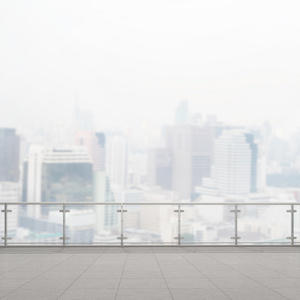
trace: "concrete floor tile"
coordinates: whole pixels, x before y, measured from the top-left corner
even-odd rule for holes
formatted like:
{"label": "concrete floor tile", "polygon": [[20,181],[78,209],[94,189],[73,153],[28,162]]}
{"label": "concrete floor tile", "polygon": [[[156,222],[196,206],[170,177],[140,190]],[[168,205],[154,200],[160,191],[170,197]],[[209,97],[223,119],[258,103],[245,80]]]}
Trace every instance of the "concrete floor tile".
{"label": "concrete floor tile", "polygon": [[75,280],[74,278],[56,278],[42,279],[38,278],[33,280],[32,280],[24,285],[23,284],[22,289],[27,290],[53,290],[64,290],[68,288]]}
{"label": "concrete floor tile", "polygon": [[255,279],[260,278],[286,278],[287,276],[281,273],[274,271],[270,270],[264,271],[252,271],[254,270],[249,271],[243,270],[245,271],[241,271],[241,273],[247,276]]}
{"label": "concrete floor tile", "polygon": [[233,278],[231,279],[240,278],[247,278],[245,275],[239,272],[232,270],[221,271],[209,270],[201,270],[201,272],[205,277],[210,278]]}
{"label": "concrete floor tile", "polygon": [[166,278],[166,280],[167,284],[170,289],[174,289],[178,288],[182,289],[193,288],[191,289],[208,288],[216,288],[214,284],[210,281],[207,279],[196,279],[178,278]]}
{"label": "concrete floor tile", "polygon": [[279,294],[291,300],[299,300],[300,296],[300,287],[294,287],[292,288],[274,288],[274,292],[275,291]]}
{"label": "concrete floor tile", "polygon": [[142,278],[129,279],[123,278],[120,283],[119,289],[157,289],[168,288],[164,279],[140,279]]}
{"label": "concrete floor tile", "polygon": [[45,289],[39,290],[28,290],[18,289],[9,294],[2,298],[2,299],[7,300],[36,300],[34,299],[43,300],[56,300],[63,292],[64,291],[56,290],[43,290]]}
{"label": "concrete floor tile", "polygon": [[26,278],[4,278],[0,279],[0,289],[15,289],[20,287],[30,281],[30,279]]}
{"label": "concrete floor tile", "polygon": [[142,270],[137,270],[127,271],[125,270],[122,276],[122,278],[145,278],[150,279],[163,278],[163,276],[160,270],[154,271],[149,271],[145,270],[141,271]]}
{"label": "concrete floor tile", "polygon": [[272,289],[275,288],[295,288],[299,287],[299,280],[294,278],[260,278],[259,281],[263,285]]}
{"label": "concrete floor tile", "polygon": [[68,289],[75,290],[75,289],[82,290],[87,290],[91,289],[95,290],[100,289],[114,289],[118,288],[120,280],[118,279],[109,279],[83,278],[79,278],[79,279],[75,281],[71,287]]}
{"label": "concrete floor tile", "polygon": [[108,270],[96,271],[91,271],[89,270],[85,272],[79,277],[82,278],[91,278],[106,279],[104,278],[110,279],[114,279],[121,278],[122,276],[122,271],[112,271]]}
{"label": "concrete floor tile", "polygon": [[281,300],[286,299],[286,298],[271,290],[266,288],[261,288],[263,289],[250,289],[252,290],[244,289],[222,289],[223,292],[233,300],[251,300],[255,299],[266,300]]}
{"label": "concrete floor tile", "polygon": [[253,289],[262,288],[263,286],[257,282],[249,278],[244,279],[244,278],[239,279],[239,278],[234,279],[224,278],[212,278],[211,281],[217,286],[222,289],[224,288],[233,289]]}
{"label": "concrete floor tile", "polygon": [[172,297],[168,289],[140,289],[136,290],[132,289],[121,289],[123,290],[119,290],[117,295],[116,300],[172,300]]}
{"label": "concrete floor tile", "polygon": [[15,290],[13,289],[1,289],[0,287],[0,298],[4,296],[13,291]]}
{"label": "concrete floor tile", "polygon": [[186,289],[171,289],[171,293],[173,297],[174,300],[223,300],[227,299],[225,300],[231,299],[223,293],[223,292],[218,289],[214,288],[215,289],[192,289],[188,288]]}
{"label": "concrete floor tile", "polygon": [[44,273],[37,278],[39,279],[43,279],[47,280],[55,278],[63,279],[68,278],[72,279],[73,278],[74,280],[78,278],[84,272],[71,272],[69,271],[59,272],[51,270],[45,273]]}
{"label": "concrete floor tile", "polygon": [[118,289],[112,289],[92,290],[88,290],[84,289],[86,290],[68,290],[59,298],[57,299],[62,300],[80,300],[84,299],[93,300],[114,300],[116,296],[117,290]]}
{"label": "concrete floor tile", "polygon": [[205,278],[205,276],[198,271],[194,269],[195,270],[190,271],[180,270],[167,270],[163,271],[163,274],[165,278]]}
{"label": "concrete floor tile", "polygon": [[9,279],[29,279],[29,280],[39,276],[41,274],[43,274],[43,272],[22,272],[14,271],[11,271],[7,272],[0,274],[0,279],[4,278]]}

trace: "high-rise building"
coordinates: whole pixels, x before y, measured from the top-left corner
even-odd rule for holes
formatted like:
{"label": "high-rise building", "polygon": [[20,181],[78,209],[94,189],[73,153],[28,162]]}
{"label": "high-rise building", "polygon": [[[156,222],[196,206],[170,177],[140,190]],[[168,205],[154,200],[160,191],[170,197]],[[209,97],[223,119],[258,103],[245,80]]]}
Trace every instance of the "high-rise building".
{"label": "high-rise building", "polygon": [[86,146],[93,163],[93,170],[96,171],[105,171],[105,137],[104,133],[100,132],[96,133],[88,131],[80,131],[76,133],[75,140],[76,145],[82,146]]}
{"label": "high-rise building", "polygon": [[183,124],[187,124],[189,120],[189,108],[188,101],[186,100],[183,101],[182,100],[176,109],[175,114],[175,125]]}
{"label": "high-rise building", "polygon": [[148,175],[147,180],[148,186],[152,187],[155,186],[159,186],[167,190],[172,190],[172,151],[169,149],[161,149],[149,149],[148,154]]}
{"label": "high-rise building", "polygon": [[15,129],[7,128],[1,128],[0,131],[0,181],[19,182],[19,171],[20,149],[20,137],[16,133]]}
{"label": "high-rise building", "polygon": [[86,131],[93,131],[94,129],[94,123],[92,114],[84,110],[83,110],[77,106],[76,106],[73,111],[73,126],[76,131],[81,131],[79,130]]}
{"label": "high-rise building", "polygon": [[194,192],[194,188],[202,182],[202,178],[210,176],[210,171],[212,160],[214,141],[214,130],[210,127],[201,127],[189,125],[180,125],[176,126],[171,126],[166,129],[166,147],[172,154],[172,190],[177,191],[181,198],[190,198]]}
{"label": "high-rise building", "polygon": [[110,182],[113,186],[117,186],[121,188],[125,188],[127,184],[128,149],[128,144],[124,137],[120,136],[115,136],[108,139],[107,146],[107,152],[106,169]]}
{"label": "high-rise building", "polygon": [[257,191],[258,171],[258,156],[259,154],[258,149],[258,145],[254,140],[254,134],[249,133],[245,133],[246,140],[249,145],[251,153],[251,184],[250,182],[251,186],[250,189],[252,193],[258,192]]}
{"label": "high-rise building", "polygon": [[[215,142],[214,163],[212,170],[212,177],[215,182],[216,188],[220,194],[250,194],[253,182],[253,188],[255,188],[254,180],[256,175],[251,176],[251,171],[256,169],[255,155],[252,161],[252,150],[254,149],[254,142],[250,139],[251,135],[246,135],[242,132],[238,130],[229,130],[224,132]],[[253,149],[250,149],[252,145]],[[248,142],[252,142],[252,144]]]}
{"label": "high-rise building", "polygon": [[[23,194],[23,201],[30,202],[88,202],[92,201],[92,189],[93,177],[92,162],[87,152],[86,148],[58,149],[45,150],[42,146],[34,145],[30,147],[28,160],[25,164],[24,170],[27,170],[27,175],[24,176],[24,183],[26,194]],[[32,210],[31,217],[39,217],[41,213],[47,214],[48,211],[45,205],[41,211],[39,206],[35,206],[30,208]]]}

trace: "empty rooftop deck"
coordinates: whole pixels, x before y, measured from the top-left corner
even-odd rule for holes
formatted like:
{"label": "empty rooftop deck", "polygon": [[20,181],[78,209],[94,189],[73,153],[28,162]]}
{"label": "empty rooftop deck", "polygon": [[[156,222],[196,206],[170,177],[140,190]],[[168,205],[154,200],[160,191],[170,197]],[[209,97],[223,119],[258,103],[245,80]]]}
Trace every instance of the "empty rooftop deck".
{"label": "empty rooftop deck", "polygon": [[164,300],[215,299],[300,299],[300,247],[142,247],[70,247],[66,248],[52,247],[0,247],[0,299],[102,299],[106,300],[113,299],[160,299]]}

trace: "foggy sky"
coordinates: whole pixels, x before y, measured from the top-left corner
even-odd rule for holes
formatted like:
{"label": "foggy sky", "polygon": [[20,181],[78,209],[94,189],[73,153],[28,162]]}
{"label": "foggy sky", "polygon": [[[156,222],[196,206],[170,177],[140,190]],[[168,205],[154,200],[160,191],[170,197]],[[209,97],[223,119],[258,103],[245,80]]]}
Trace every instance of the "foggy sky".
{"label": "foggy sky", "polygon": [[10,1],[0,0],[0,127],[24,127],[34,124],[44,126],[67,119],[77,100],[82,108],[93,113],[97,129],[105,127],[135,125],[144,122],[154,125],[173,122],[174,109],[181,100],[189,100],[191,109],[204,114],[214,113],[227,122],[259,123],[266,119],[284,130],[300,127],[299,109],[300,91],[300,25],[298,1],[233,1],[168,0],[136,1],[83,1],[67,0],[61,1],[22,0]]}

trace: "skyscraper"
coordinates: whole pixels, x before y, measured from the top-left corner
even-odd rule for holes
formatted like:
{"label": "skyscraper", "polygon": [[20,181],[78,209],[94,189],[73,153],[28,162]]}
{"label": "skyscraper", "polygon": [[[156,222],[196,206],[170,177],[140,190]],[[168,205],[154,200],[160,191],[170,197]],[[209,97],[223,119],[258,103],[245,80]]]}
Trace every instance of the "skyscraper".
{"label": "skyscraper", "polygon": [[[85,148],[57,149],[45,150],[42,146],[34,145],[30,148],[28,160],[25,164],[24,170],[27,170],[27,176],[24,176],[24,184],[27,188],[25,189],[27,193],[23,197],[23,201],[30,202],[87,202],[92,201],[92,185],[93,179],[92,162]],[[31,217],[39,217],[41,212],[46,213],[48,207],[44,206],[42,212],[39,206],[32,207]]]}
{"label": "skyscraper", "polygon": [[213,128],[188,125],[178,125],[176,126],[169,126],[166,130],[166,146],[167,152],[172,156],[172,165],[171,167],[172,171],[171,182],[172,190],[177,191],[181,198],[190,198],[194,191],[194,187],[202,183],[202,178],[210,175],[210,171],[212,159],[213,150],[214,132]]}
{"label": "skyscraper", "polygon": [[251,171],[255,169],[255,157],[252,162],[251,144],[253,147],[253,143],[249,143],[248,140],[251,142],[250,136],[247,137],[244,133],[238,130],[227,130],[229,131],[224,131],[220,137],[216,139],[215,143],[214,162],[212,169],[212,178],[214,179],[216,188],[220,194],[250,194],[252,181],[255,176],[251,177]]}
{"label": "skyscraper", "polygon": [[93,164],[93,170],[96,171],[105,171],[105,137],[104,133],[100,132],[96,133],[88,131],[80,131],[76,133],[75,137],[75,141],[76,145],[83,146],[87,147],[87,149],[92,160]]}
{"label": "skyscraper", "polygon": [[259,154],[258,149],[258,145],[254,140],[254,134],[249,133],[245,133],[246,140],[249,145],[249,146],[251,153],[251,181],[250,185],[251,185],[250,189],[253,193],[257,192],[258,172],[258,156]]}
{"label": "skyscraper", "polygon": [[15,129],[7,128],[1,128],[0,131],[0,181],[4,181],[17,182],[19,181],[19,171],[20,141],[20,137],[16,133]]}
{"label": "skyscraper", "polygon": [[172,190],[172,151],[169,149],[161,149],[149,149],[148,154],[148,173],[147,180],[148,186],[152,187],[155,186],[159,186],[167,190]]}
{"label": "skyscraper", "polygon": [[107,175],[109,176],[110,182],[113,186],[117,186],[121,188],[125,188],[127,184],[127,177],[128,155],[128,144],[124,137],[120,136],[115,136],[108,139],[107,148],[107,154],[106,167]]}
{"label": "skyscraper", "polygon": [[175,125],[183,124],[187,124],[189,120],[189,116],[188,101],[186,100],[183,101],[182,100],[176,109],[175,114]]}

